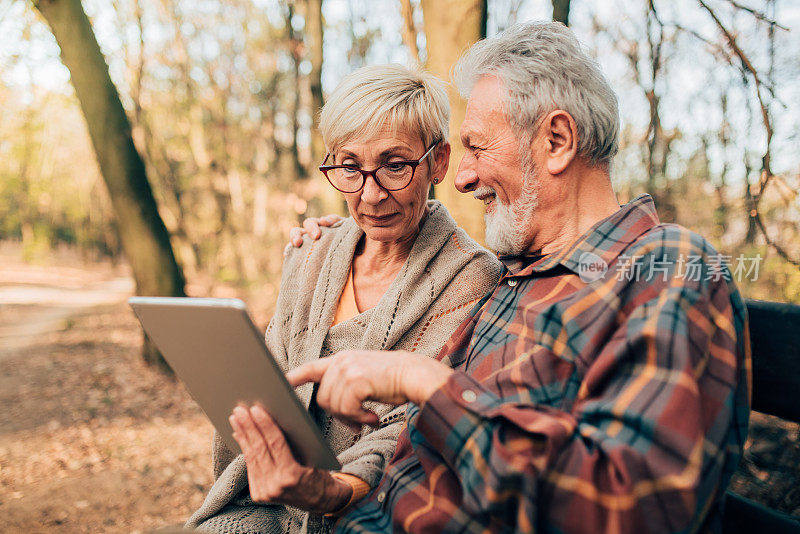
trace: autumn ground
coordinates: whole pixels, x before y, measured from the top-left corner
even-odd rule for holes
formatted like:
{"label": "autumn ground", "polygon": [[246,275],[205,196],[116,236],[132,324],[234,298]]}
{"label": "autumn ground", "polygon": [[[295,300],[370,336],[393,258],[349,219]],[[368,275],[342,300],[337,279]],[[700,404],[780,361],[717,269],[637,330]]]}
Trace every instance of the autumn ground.
{"label": "autumn ground", "polygon": [[0,254],[0,532],[145,532],[154,528],[182,522],[199,505],[210,482],[210,452],[211,426],[180,384],[158,374],[140,362],[141,335],[135,319],[124,302],[133,287],[125,272],[107,265],[42,267],[23,266],[12,256]]}
{"label": "autumn ground", "polygon": [[[138,324],[125,303],[133,285],[124,269],[102,264],[87,265],[67,255],[48,265],[32,266],[21,263],[18,252],[0,248],[0,532],[141,532],[181,523],[199,505],[211,481],[210,464],[211,426],[180,384],[156,373],[139,360],[141,336]],[[755,440],[734,484],[744,492],[800,516],[800,450],[797,426],[757,417],[750,431]]]}

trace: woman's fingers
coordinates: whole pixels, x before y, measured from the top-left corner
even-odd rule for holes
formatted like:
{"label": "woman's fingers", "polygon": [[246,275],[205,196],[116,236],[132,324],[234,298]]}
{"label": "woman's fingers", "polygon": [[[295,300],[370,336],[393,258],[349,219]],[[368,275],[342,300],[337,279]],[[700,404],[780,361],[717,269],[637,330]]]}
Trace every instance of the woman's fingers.
{"label": "woman's fingers", "polygon": [[233,430],[233,437],[239,445],[243,452],[247,445],[242,434],[240,425],[238,423],[235,416],[232,415],[228,418],[230,423]]}
{"label": "woman's fingers", "polygon": [[237,406],[234,410],[234,416],[239,428],[238,430],[242,435],[242,441],[240,445],[243,449],[243,453],[253,462],[260,464],[264,463],[273,464],[274,460],[265,438],[256,425],[249,411],[243,407]]}
{"label": "woman's fingers", "polygon": [[243,453],[246,448],[249,452],[250,445],[245,435],[241,424],[240,424],[236,415],[234,414],[229,416],[229,421],[233,430],[233,436],[234,438],[240,446]]}
{"label": "woman's fingers", "polygon": [[297,463],[290,449],[282,431],[262,406],[255,405],[250,408],[250,415],[263,436],[270,454],[277,464],[285,467],[290,463]]}
{"label": "woman's fingers", "polygon": [[306,467],[297,462],[281,429],[263,406],[257,404],[248,408],[240,406],[236,408],[230,418],[236,439],[242,446],[248,470],[248,481],[251,498],[257,503],[282,503],[308,510],[324,513],[339,508],[349,498],[335,482],[327,471]]}

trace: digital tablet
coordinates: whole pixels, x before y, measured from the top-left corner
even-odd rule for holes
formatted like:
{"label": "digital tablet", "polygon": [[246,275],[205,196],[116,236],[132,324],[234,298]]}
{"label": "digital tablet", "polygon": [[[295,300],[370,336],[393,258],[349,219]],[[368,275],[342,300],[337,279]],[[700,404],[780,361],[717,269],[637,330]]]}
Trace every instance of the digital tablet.
{"label": "digital tablet", "polygon": [[233,408],[242,403],[249,405],[260,402],[282,429],[298,462],[305,465],[334,470],[341,467],[335,456],[265,345],[262,334],[253,324],[242,301],[237,299],[148,297],[131,297],[129,302],[147,334],[209,418],[232,452],[242,452],[232,435],[233,431],[228,420]]}

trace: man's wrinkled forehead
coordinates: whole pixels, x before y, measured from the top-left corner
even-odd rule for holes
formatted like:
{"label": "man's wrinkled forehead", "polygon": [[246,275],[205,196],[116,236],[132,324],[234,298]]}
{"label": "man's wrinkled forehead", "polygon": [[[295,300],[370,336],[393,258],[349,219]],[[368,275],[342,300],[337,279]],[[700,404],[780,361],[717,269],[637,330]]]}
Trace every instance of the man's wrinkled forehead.
{"label": "man's wrinkled forehead", "polygon": [[460,130],[462,142],[473,140],[483,135],[490,135],[495,129],[509,125],[505,103],[505,88],[500,80],[493,76],[485,76],[480,78],[473,88],[467,101],[465,117]]}

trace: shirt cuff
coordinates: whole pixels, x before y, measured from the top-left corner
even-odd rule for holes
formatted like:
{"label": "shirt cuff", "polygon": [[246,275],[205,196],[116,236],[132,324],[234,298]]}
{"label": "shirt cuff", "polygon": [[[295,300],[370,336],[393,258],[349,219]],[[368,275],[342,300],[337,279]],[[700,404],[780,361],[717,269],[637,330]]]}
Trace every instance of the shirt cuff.
{"label": "shirt cuff", "polygon": [[338,472],[334,472],[330,474],[335,478],[351,486],[352,492],[350,499],[338,509],[326,514],[325,517],[337,517],[347,510],[354,504],[363,498],[371,489],[370,485],[366,482],[358,477],[347,473]]}
{"label": "shirt cuff", "polygon": [[503,419],[529,436],[536,455],[546,455],[548,461],[552,461],[563,443],[570,439],[578,423],[573,415],[551,407],[542,406],[529,402],[514,402],[502,398],[475,379],[462,371],[455,371],[441,388],[434,393],[416,415],[408,418],[409,437],[414,446],[430,447],[437,453],[455,470],[474,468],[474,456],[482,454],[488,447],[493,447],[486,423]]}
{"label": "shirt cuff", "polygon": [[499,397],[477,381],[462,371],[455,371],[449,378],[447,382],[432,395],[420,410],[419,416],[408,421],[410,433],[421,432],[425,442],[438,451],[450,462],[454,462],[458,452],[462,450],[462,445],[469,439],[478,419],[489,418],[495,414],[502,401]]}

